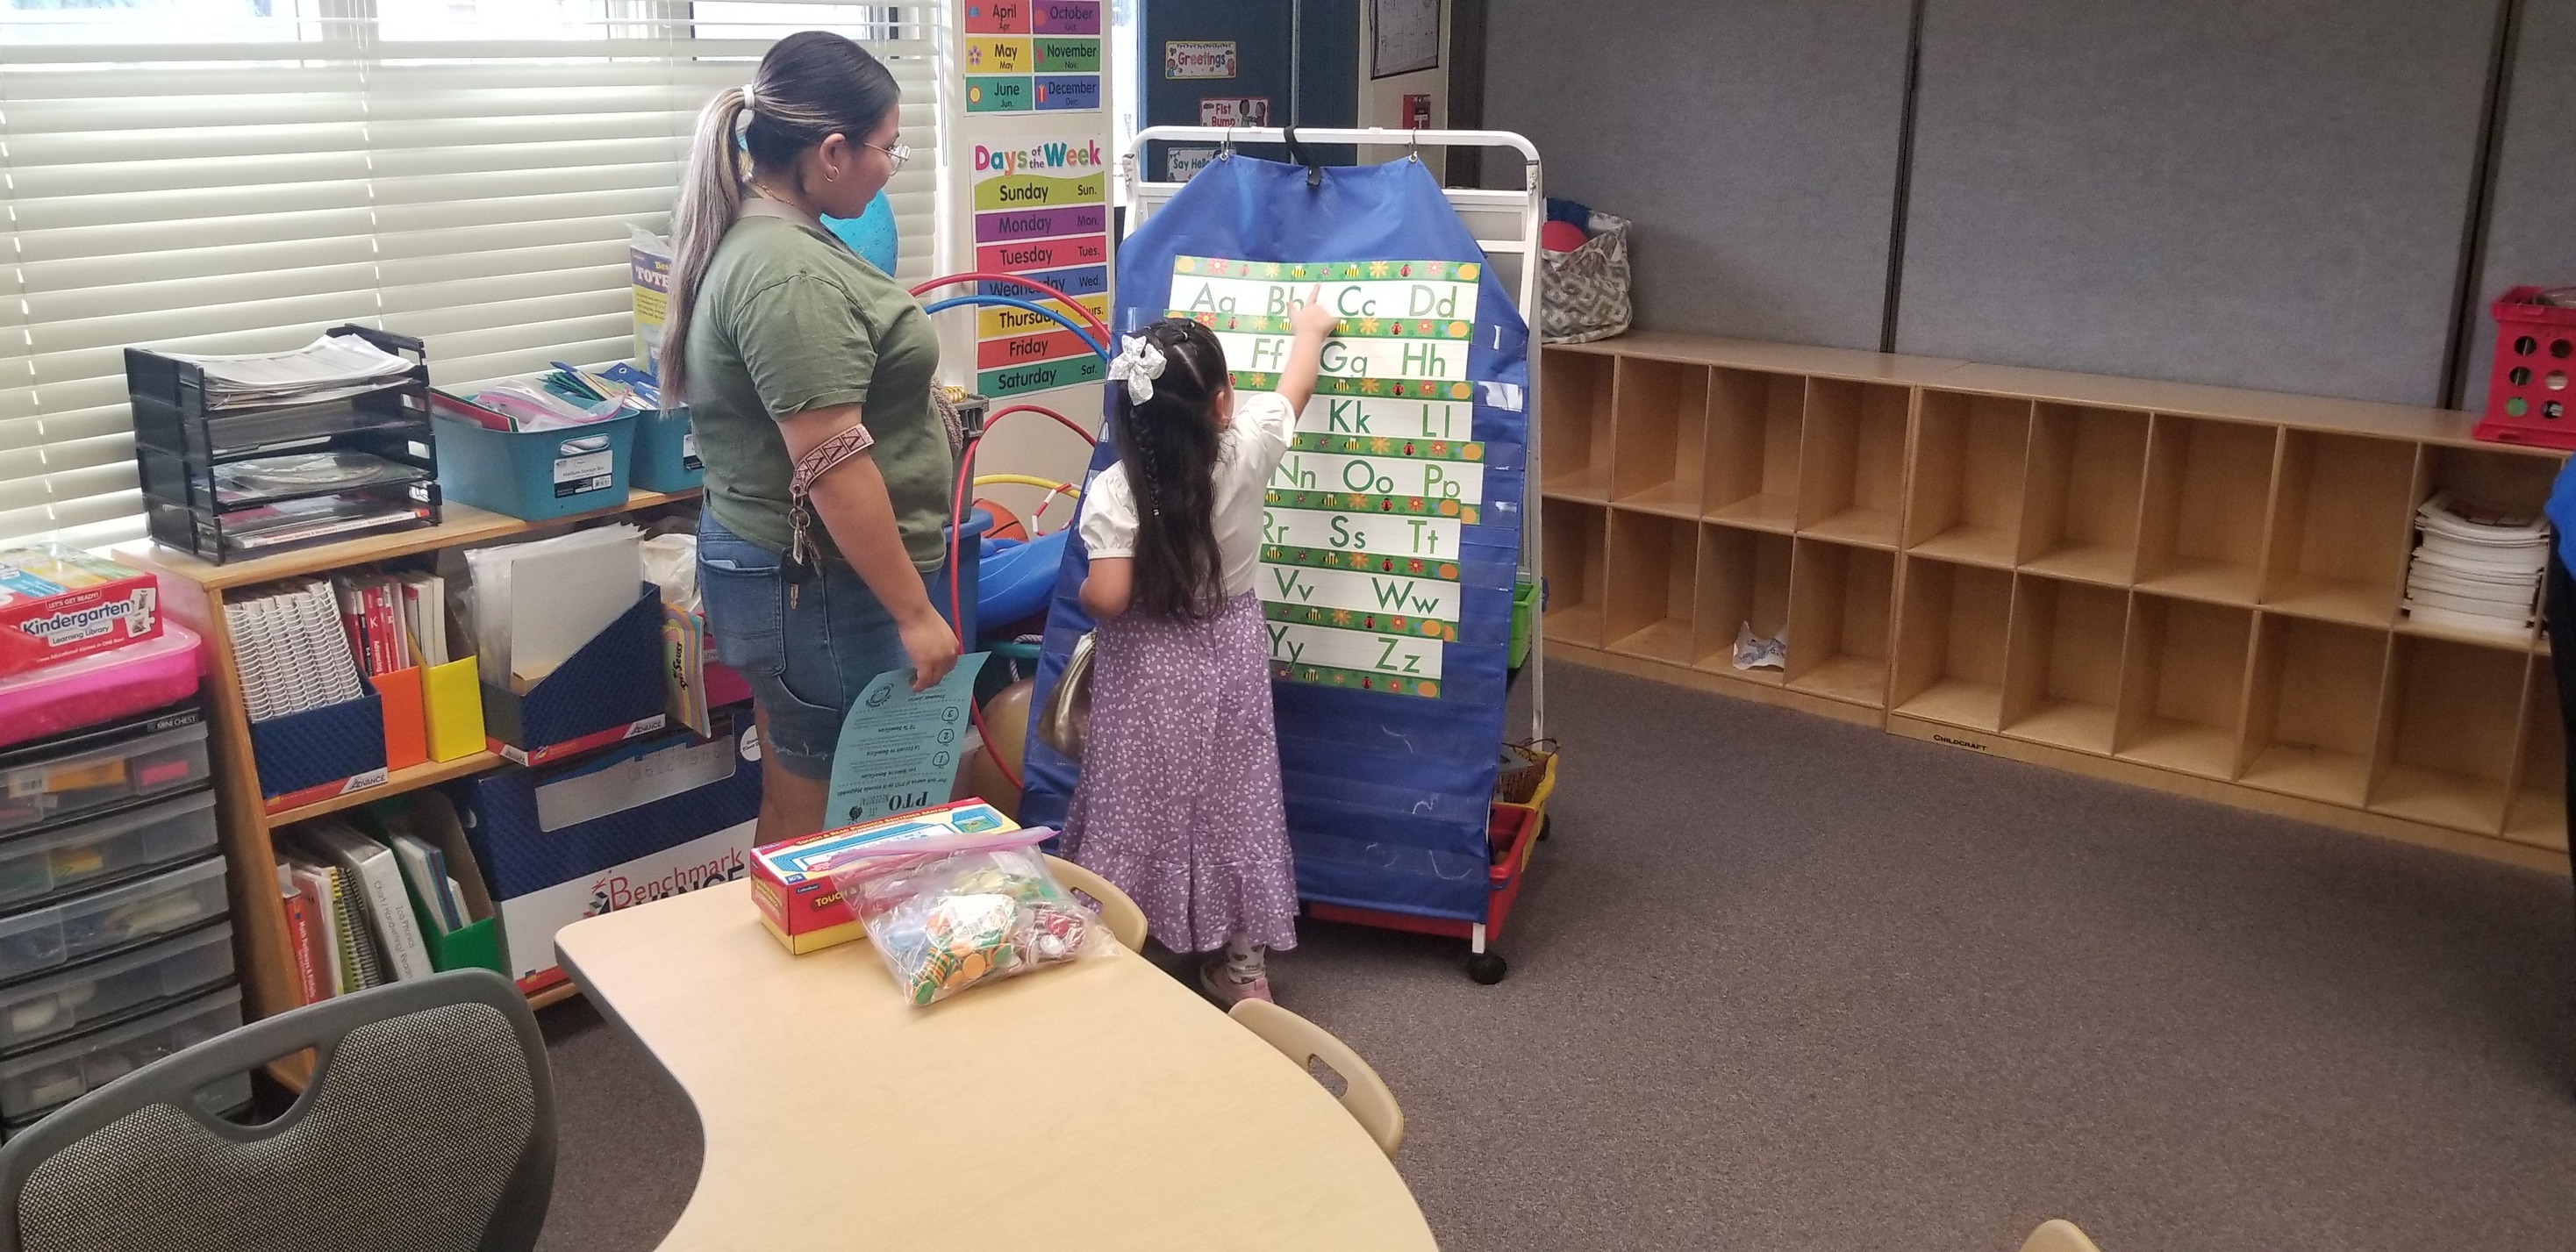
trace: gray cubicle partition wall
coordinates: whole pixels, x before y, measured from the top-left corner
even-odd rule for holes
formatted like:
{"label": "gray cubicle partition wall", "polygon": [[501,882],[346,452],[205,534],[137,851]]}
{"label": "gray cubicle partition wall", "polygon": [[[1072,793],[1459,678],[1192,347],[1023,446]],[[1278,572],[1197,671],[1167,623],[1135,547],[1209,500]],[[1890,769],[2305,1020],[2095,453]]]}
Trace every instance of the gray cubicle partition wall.
{"label": "gray cubicle partition wall", "polygon": [[[1880,346],[1911,13],[1910,0],[1586,0],[1492,0],[1484,124],[1527,135],[1545,156],[1549,191],[1633,219],[1638,325],[1654,329],[1872,349]],[[1517,174],[1488,162],[1487,186],[1518,186]]]}
{"label": "gray cubicle partition wall", "polygon": [[2475,304],[2468,317],[2461,361],[2461,408],[2484,409],[2495,335],[2487,305],[2515,285],[2576,285],[2576,0],[2521,0],[2521,17],[2490,202]]}
{"label": "gray cubicle partition wall", "polygon": [[2391,401],[2439,403],[2500,0],[1929,0],[1924,28],[1896,347],[1900,352]]}

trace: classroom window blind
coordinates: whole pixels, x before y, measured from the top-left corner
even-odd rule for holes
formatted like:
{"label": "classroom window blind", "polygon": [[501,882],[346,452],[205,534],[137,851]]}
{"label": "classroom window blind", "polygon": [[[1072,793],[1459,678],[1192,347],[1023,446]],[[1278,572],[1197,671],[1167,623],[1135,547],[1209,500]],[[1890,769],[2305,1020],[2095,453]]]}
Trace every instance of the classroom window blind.
{"label": "classroom window blind", "polygon": [[0,394],[0,543],[47,537],[94,547],[142,534],[121,349],[132,344],[189,352],[249,352],[301,346],[328,326],[351,321],[424,338],[436,383],[447,386],[542,370],[552,360],[593,366],[632,356],[629,228],[664,232],[697,110],[719,88],[742,83],[772,41],[800,29],[832,29],[861,41],[890,65],[905,90],[904,137],[916,156],[887,189],[905,246],[901,278],[930,277],[941,141],[937,103],[938,4],[865,5],[756,0],[0,0]]}

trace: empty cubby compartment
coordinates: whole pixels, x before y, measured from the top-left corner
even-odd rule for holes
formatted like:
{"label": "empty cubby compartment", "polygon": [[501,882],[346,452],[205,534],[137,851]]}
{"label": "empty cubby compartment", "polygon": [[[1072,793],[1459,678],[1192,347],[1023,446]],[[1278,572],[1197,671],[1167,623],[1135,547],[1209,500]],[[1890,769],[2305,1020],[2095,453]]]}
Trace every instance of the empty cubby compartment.
{"label": "empty cubby compartment", "polygon": [[2491,648],[2449,640],[2402,635],[2395,637],[2383,700],[2378,758],[2368,807],[2385,814],[2481,834],[2499,834],[2506,814],[2530,658],[2520,649]]}
{"label": "empty cubby compartment", "polygon": [[2132,597],[2114,752],[2124,759],[2209,778],[2230,779],[2236,775],[2241,715],[2253,621],[2247,609],[2139,594]]}
{"label": "empty cubby compartment", "polygon": [[2280,472],[2265,566],[2263,604],[2283,612],[2385,629],[2393,621],[2405,578],[2416,469],[2416,445],[2392,440],[2293,430],[2282,436]]}
{"label": "empty cubby compartment", "polygon": [[2121,590],[2024,574],[2017,579],[2004,690],[2003,731],[2017,738],[2104,756],[2113,751],[2129,596]]}
{"label": "empty cubby compartment", "polygon": [[2124,587],[2132,581],[2136,566],[2139,509],[2146,469],[2150,419],[2146,413],[2042,403],[2034,407],[2025,491],[2022,550],[2024,567],[2042,575]]}
{"label": "empty cubby compartment", "polygon": [[2280,431],[2273,426],[2158,415],[2153,419],[2141,516],[2138,586],[2156,593],[2230,604],[2253,604],[2257,598],[2266,516]]}
{"label": "empty cubby compartment", "polygon": [[1902,387],[1815,378],[1808,383],[1800,458],[1799,533],[1836,542],[1887,548],[1896,547],[1903,510],[1910,393]]}
{"label": "empty cubby compartment", "polygon": [[1616,508],[1610,515],[1608,593],[1603,636],[1610,650],[1687,665],[1694,659],[1693,619],[1699,522]]}
{"label": "empty cubby compartment", "polygon": [[1786,675],[1789,688],[1876,709],[1885,705],[1893,606],[1894,556],[1890,552],[1801,538],[1794,549]]}
{"label": "empty cubby compartment", "polygon": [[2032,403],[2025,400],[1925,390],[1921,397],[1906,546],[1917,554],[1949,561],[2007,568],[2016,562],[2020,545],[2020,522]]}
{"label": "empty cubby compartment", "polygon": [[1902,714],[1963,727],[1989,731],[1999,730],[2013,579],[2009,572],[1918,558],[1906,562],[1890,696],[1892,707]]}
{"label": "empty cubby compartment", "polygon": [[1618,504],[1697,520],[1701,507],[1701,477],[1705,463],[1709,370],[1702,366],[1623,356],[1618,359],[1612,497]]}
{"label": "empty cubby compartment", "polygon": [[1606,509],[1563,501],[1549,501],[1543,511],[1545,598],[1544,621],[1547,637],[1596,648],[1603,645],[1603,610],[1607,601]]}
{"label": "empty cubby compartment", "polygon": [[1798,513],[1800,447],[1806,380],[1798,376],[1720,369],[1712,371],[1709,391],[1705,484],[1706,515],[1710,520],[1785,533],[1795,529]]}
{"label": "empty cubby compartment", "polygon": [[1607,503],[1612,473],[1613,404],[1616,357],[1548,348],[1541,353],[1541,481],[1543,493],[1550,497]]}
{"label": "empty cubby compartment", "polygon": [[2389,636],[2381,631],[2323,621],[2266,614],[2258,628],[2251,691],[2247,702],[2246,763],[2240,781],[2264,789],[2351,808],[2364,804],[2374,763]]}

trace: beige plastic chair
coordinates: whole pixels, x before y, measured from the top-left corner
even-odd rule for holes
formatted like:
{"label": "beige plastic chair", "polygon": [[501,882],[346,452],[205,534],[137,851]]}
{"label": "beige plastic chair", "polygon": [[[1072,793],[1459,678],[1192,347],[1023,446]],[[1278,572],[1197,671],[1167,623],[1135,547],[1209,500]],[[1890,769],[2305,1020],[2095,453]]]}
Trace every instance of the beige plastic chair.
{"label": "beige plastic chair", "polygon": [[1390,1159],[1397,1153],[1405,1129],[1402,1111],[1390,1089],[1355,1051],[1323,1028],[1268,1001],[1244,1000],[1234,1005],[1229,1015],[1305,1069],[1319,1059],[1342,1077],[1346,1088],[1339,1101]]}
{"label": "beige plastic chair", "polygon": [[2052,1219],[2039,1226],[2023,1245],[2021,1252],[2100,1252],[2097,1246],[2074,1224],[2062,1219]]}
{"label": "beige plastic chair", "polygon": [[1140,907],[1126,894],[1099,874],[1063,858],[1047,854],[1045,863],[1061,885],[1088,897],[1098,905],[1100,917],[1120,943],[1131,950],[1141,952],[1148,930],[1147,920]]}

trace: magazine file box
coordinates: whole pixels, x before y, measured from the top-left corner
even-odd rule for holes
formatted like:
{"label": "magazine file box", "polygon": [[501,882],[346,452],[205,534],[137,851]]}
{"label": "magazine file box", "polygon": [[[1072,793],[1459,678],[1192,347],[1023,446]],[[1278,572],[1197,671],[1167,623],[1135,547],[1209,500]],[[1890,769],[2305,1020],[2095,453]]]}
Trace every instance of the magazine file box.
{"label": "magazine file box", "polygon": [[665,723],[666,684],[662,672],[662,609],[657,585],[642,582],[638,598],[628,610],[523,695],[484,678],[481,689],[487,748],[520,765],[540,764],[661,729]]}
{"label": "magazine file box", "polygon": [[677,730],[621,744],[583,759],[535,769],[506,767],[442,786],[463,824],[463,837],[495,904],[505,969],[528,992],[562,981],[553,949],[555,931],[577,919],[739,878],[746,872],[761,796],[757,741],[748,719],[719,718],[712,738]]}
{"label": "magazine file box", "polygon": [[373,676],[370,681],[381,699],[385,740],[385,765],[388,770],[402,770],[428,762],[422,667],[414,666],[389,673]]}
{"label": "magazine file box", "polygon": [[361,698],[250,724],[255,766],[267,812],[279,812],[385,782],[387,774],[383,700],[372,693]]}
{"label": "magazine file box", "polygon": [[469,656],[423,670],[422,689],[428,756],[439,762],[452,761],[485,749],[484,720],[476,658]]}

